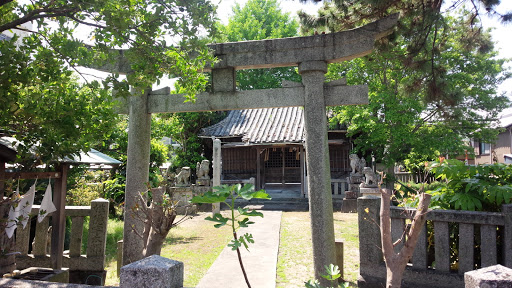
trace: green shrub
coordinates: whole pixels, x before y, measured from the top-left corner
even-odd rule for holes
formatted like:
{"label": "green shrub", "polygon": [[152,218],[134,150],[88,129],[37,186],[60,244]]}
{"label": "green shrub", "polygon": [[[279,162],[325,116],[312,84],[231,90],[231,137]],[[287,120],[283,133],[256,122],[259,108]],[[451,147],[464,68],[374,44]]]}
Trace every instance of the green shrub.
{"label": "green shrub", "polygon": [[448,199],[453,208],[459,210],[500,211],[502,204],[511,202],[512,198],[512,166],[499,163],[488,165],[466,166],[463,161],[453,160],[444,160],[446,161],[432,163],[431,168],[437,178],[446,181],[446,186],[437,190],[448,195]]}
{"label": "green shrub", "polygon": [[[424,191],[432,195],[430,208],[445,209],[499,212],[502,204],[512,203],[512,165],[507,165],[499,163],[488,165],[483,165],[469,166],[458,160],[444,160],[430,163],[429,167],[439,181],[432,184],[426,184]],[[400,198],[403,198],[404,202],[403,206],[407,206],[417,204],[417,198],[413,188],[418,189],[420,184],[415,185],[410,184],[406,185],[402,185],[398,187]]]}
{"label": "green shrub", "polygon": [[103,171],[86,171],[77,181],[73,188],[68,191],[66,197],[66,205],[77,206],[89,206],[91,201],[95,199],[103,197],[103,189],[102,180],[105,176]]}

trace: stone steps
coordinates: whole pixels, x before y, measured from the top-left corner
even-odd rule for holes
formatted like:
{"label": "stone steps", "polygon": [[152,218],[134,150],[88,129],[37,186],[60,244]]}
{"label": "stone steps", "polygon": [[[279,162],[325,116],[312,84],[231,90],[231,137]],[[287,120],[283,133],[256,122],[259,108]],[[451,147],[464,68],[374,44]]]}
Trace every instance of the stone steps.
{"label": "stone steps", "polygon": [[[273,200],[254,199],[248,200],[238,199],[234,202],[236,207],[248,207],[251,209],[265,210],[288,211],[309,211],[309,206],[308,199],[301,197],[275,197],[270,193],[269,193]],[[334,211],[339,211],[342,202],[342,198],[333,198],[333,203]],[[227,208],[227,206],[223,205],[220,207],[223,209]]]}

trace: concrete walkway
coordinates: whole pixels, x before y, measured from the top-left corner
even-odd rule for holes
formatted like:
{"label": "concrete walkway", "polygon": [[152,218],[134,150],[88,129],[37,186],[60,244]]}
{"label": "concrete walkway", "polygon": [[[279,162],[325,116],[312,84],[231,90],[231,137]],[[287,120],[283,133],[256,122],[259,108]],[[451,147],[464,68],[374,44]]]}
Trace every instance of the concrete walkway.
{"label": "concrete walkway", "polygon": [[[251,217],[251,220],[256,222],[247,228],[243,228],[236,232],[239,236],[248,233],[252,234],[255,243],[249,245],[249,252],[245,248],[241,248],[242,260],[250,282],[251,286],[256,288],[274,288],[276,280],[276,269],[280,235],[281,211],[263,211],[264,217]],[[226,246],[219,256],[195,288],[226,288],[233,287],[240,288],[247,287],[238,260],[236,251],[231,250],[231,248]]]}

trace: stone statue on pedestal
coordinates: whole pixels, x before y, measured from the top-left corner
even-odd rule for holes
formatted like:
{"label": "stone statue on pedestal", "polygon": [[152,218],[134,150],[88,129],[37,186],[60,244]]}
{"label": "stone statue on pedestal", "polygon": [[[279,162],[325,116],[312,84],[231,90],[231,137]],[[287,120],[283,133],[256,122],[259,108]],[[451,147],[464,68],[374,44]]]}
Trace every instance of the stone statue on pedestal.
{"label": "stone statue on pedestal", "polygon": [[360,193],[362,196],[371,195],[380,197],[381,194],[378,186],[380,181],[380,176],[370,167],[365,167],[363,168],[364,178],[364,182],[360,184]]}
{"label": "stone statue on pedestal", "polygon": [[365,188],[377,188],[380,180],[380,176],[375,173],[371,167],[364,167],[363,170],[365,181],[362,183],[361,183],[360,187]]}
{"label": "stone statue on pedestal", "polygon": [[201,163],[197,162],[196,170],[196,174],[197,178],[196,181],[196,185],[201,186],[210,186],[210,178],[209,174],[210,168],[210,161],[208,160],[202,160]]}
{"label": "stone statue on pedestal", "polygon": [[191,171],[190,167],[182,167],[181,171],[177,174],[175,178],[177,187],[183,187],[190,186],[190,175]]}
{"label": "stone statue on pedestal", "polygon": [[362,176],[363,170],[363,169],[366,165],[366,162],[364,158],[362,157],[359,159],[357,155],[358,154],[350,154],[349,157],[350,161],[350,165],[352,169],[351,176]]}

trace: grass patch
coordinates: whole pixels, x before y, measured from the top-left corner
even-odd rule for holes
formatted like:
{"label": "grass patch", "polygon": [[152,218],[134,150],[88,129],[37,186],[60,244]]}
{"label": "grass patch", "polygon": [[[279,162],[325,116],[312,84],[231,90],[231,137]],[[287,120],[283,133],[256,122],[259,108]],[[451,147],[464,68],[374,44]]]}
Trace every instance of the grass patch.
{"label": "grass patch", "polygon": [[[226,226],[218,229],[213,227],[212,222],[203,219],[212,214],[204,212],[197,215],[172,229],[167,237],[161,252],[160,256],[183,262],[185,270],[184,281],[184,287],[192,287],[196,286],[223,249],[232,237],[230,227]],[[122,239],[123,222],[119,221],[120,225],[109,221],[108,225],[106,263],[107,277],[105,285],[112,286],[119,285],[119,279],[117,275],[117,241]]]}
{"label": "grass patch", "polygon": [[342,213],[338,212],[334,214],[334,221],[335,235],[336,239],[341,239],[344,243],[344,279],[357,287],[357,278],[359,274],[359,242],[358,217],[357,213]]}
{"label": "grass patch", "polygon": [[[297,287],[304,287],[304,282],[314,278],[312,247],[309,212],[283,212],[282,216],[281,227],[280,244],[278,257],[276,287],[280,288]],[[358,237],[357,214],[353,213],[334,213],[334,218],[335,238],[344,240],[344,279],[349,282],[355,285],[359,271],[359,246]]]}
{"label": "grass patch", "polygon": [[[193,287],[197,285],[202,278],[232,237],[231,231],[229,226],[218,228],[213,227],[213,223],[203,219],[212,213],[201,213],[201,214],[187,221],[175,228],[171,229],[165,245],[162,249],[161,256],[184,262],[185,272],[184,287]],[[227,211],[221,214],[227,215]]]}
{"label": "grass patch", "polygon": [[109,218],[107,228],[106,253],[106,266],[107,274],[105,284],[109,286],[119,285],[119,278],[117,274],[117,242],[123,239],[124,223],[123,221]]}
{"label": "grass patch", "polygon": [[[211,222],[203,219],[212,213],[201,213],[171,230],[162,249],[161,256],[184,262],[185,272],[184,287],[195,287],[224,248],[232,237],[230,227],[226,226],[219,229],[213,227]],[[276,287],[285,288],[304,287],[304,282],[314,278],[310,223],[309,212],[282,212],[280,244],[278,257]],[[357,213],[343,213],[335,212],[334,217],[335,238],[344,240],[344,276],[345,280],[355,284],[359,273],[359,251]],[[108,227],[106,260],[107,278],[106,285],[112,286],[120,284],[116,273],[117,267],[116,257],[117,253],[117,241],[122,239],[123,221],[109,220]]]}

